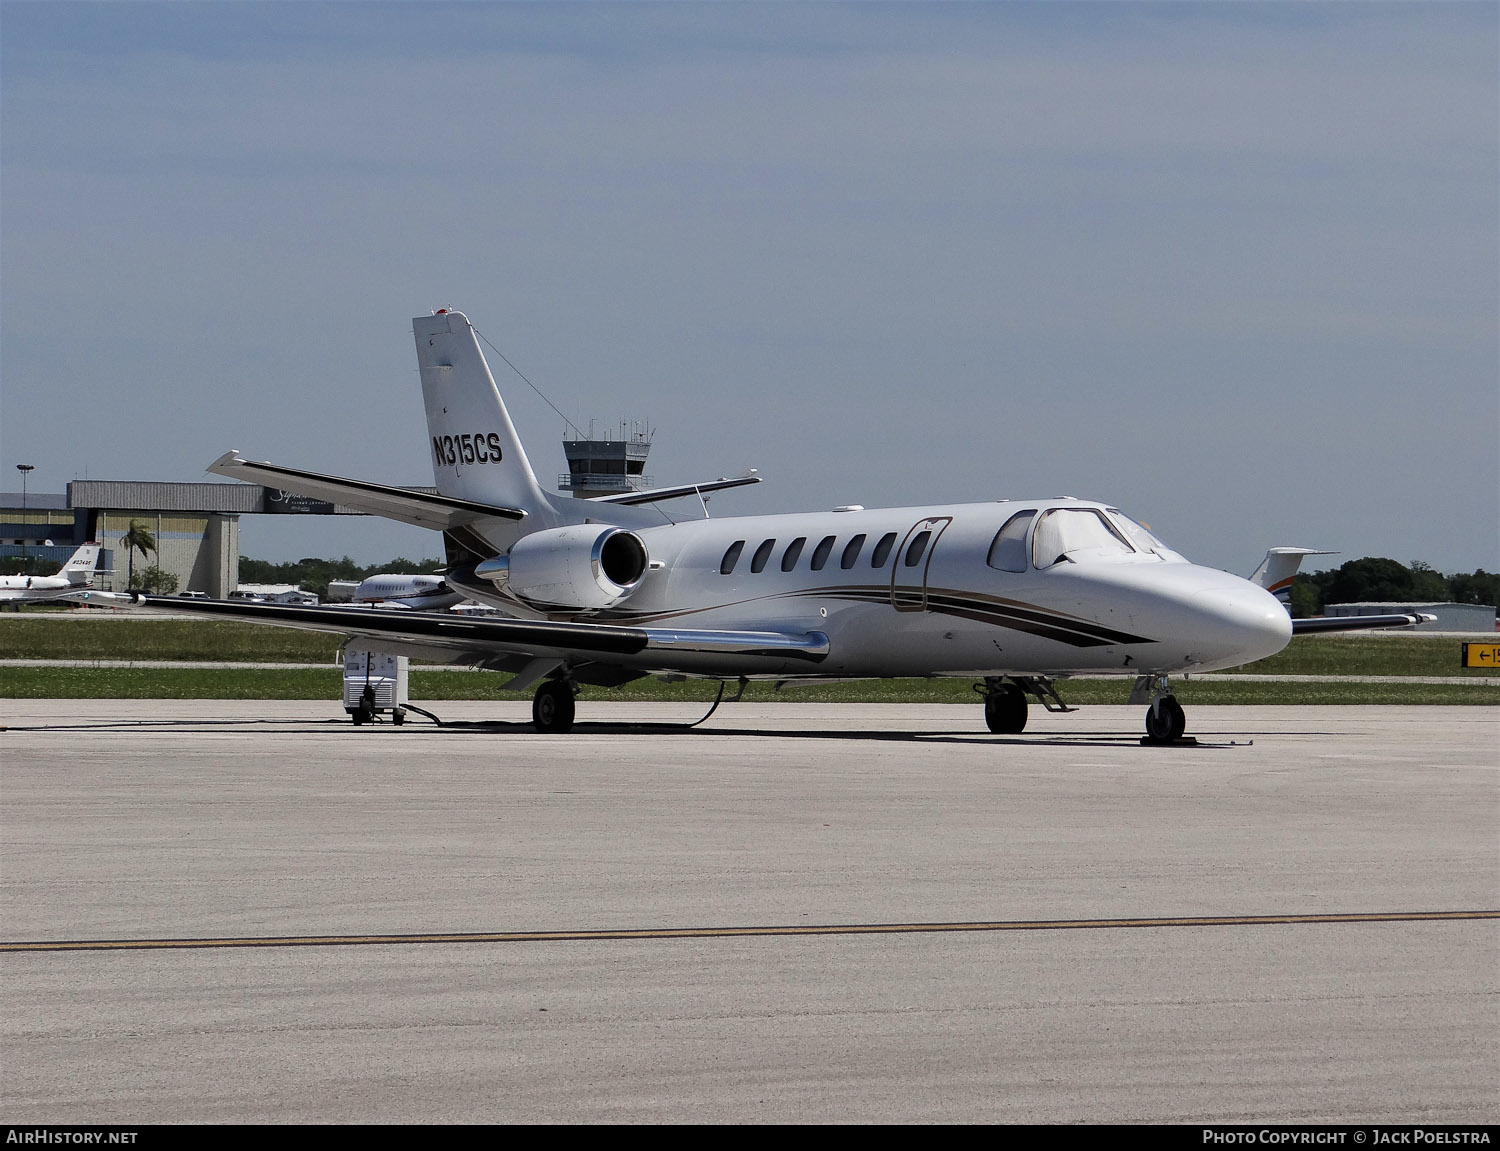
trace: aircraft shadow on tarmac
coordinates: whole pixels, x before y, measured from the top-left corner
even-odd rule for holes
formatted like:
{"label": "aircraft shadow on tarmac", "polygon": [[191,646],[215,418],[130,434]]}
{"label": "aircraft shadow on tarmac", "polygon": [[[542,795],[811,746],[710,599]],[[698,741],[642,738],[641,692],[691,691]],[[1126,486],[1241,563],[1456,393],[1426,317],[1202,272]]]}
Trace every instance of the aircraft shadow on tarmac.
{"label": "aircraft shadow on tarmac", "polygon": [[[733,727],[702,727],[700,722],[580,722],[575,725],[571,736],[614,735],[687,736],[958,744],[1029,747],[1042,746],[1135,746],[1144,742],[1138,734],[1123,732],[1081,731],[1075,734],[1043,734],[1007,736],[967,731],[835,729],[775,730]],[[242,728],[268,734],[333,734],[346,731],[367,739],[379,725],[357,728],[346,720],[330,719],[291,720],[271,717],[260,719],[209,719],[119,720],[63,724],[0,725],[0,731],[188,731]],[[464,737],[535,733],[531,722],[496,720],[449,720],[433,725],[402,725],[403,732]],[[1201,748],[1249,747],[1254,738],[1223,738],[1212,741],[1182,742],[1181,746]],[[1340,732],[1318,731],[1280,734],[1336,737]],[[547,737],[563,744],[569,736]],[[1153,745],[1163,749],[1174,745]]]}

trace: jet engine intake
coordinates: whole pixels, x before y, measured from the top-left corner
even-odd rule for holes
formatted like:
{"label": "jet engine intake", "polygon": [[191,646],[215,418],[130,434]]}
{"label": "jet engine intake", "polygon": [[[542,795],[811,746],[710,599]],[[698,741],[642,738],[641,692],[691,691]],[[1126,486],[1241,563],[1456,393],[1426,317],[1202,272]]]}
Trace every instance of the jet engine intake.
{"label": "jet engine intake", "polygon": [[566,610],[599,610],[620,602],[635,590],[649,566],[645,544],[636,533],[605,525],[590,524],[549,529],[526,535],[505,554],[479,564],[474,571],[533,607]]}

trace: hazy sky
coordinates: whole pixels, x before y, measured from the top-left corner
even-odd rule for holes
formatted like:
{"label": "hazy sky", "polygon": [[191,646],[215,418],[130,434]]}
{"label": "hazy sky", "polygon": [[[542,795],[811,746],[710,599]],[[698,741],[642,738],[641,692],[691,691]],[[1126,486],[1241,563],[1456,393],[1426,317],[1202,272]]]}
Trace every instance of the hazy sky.
{"label": "hazy sky", "polygon": [[[1500,567],[1500,35],[1496,4],[692,4],[4,3],[0,5],[0,470],[34,462],[33,490],[60,491],[71,478],[195,480],[221,452],[397,483],[432,483],[409,317],[456,306],[574,420],[650,419],[657,436],[648,471],[662,484],[760,469],[768,482],[714,499],[715,515],[1065,493],[1117,502],[1194,560],[1247,573],[1269,544],[1320,546],[1461,570]],[[437,536],[381,522],[246,517],[242,550],[260,556],[439,554]],[[541,476],[563,470],[561,420],[493,357],[491,364]]]}

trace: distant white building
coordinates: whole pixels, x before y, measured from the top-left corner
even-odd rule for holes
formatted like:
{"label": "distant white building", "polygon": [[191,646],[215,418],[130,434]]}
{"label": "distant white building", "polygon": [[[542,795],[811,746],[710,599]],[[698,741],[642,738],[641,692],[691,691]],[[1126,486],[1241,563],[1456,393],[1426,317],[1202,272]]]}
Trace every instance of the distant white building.
{"label": "distant white building", "polygon": [[237,586],[229,598],[291,604],[318,605],[320,601],[317,595],[303,591],[296,584],[254,584],[242,583]]}
{"label": "distant white building", "polygon": [[1416,611],[1436,615],[1436,622],[1422,624],[1411,630],[1476,633],[1495,633],[1497,614],[1495,606],[1452,603],[1404,602],[1357,602],[1353,603],[1325,605],[1324,614],[1330,616],[1354,616]]}
{"label": "distant white building", "polygon": [[335,603],[344,603],[351,602],[362,581],[357,579],[352,580],[334,579],[328,584],[326,598],[326,602]]}

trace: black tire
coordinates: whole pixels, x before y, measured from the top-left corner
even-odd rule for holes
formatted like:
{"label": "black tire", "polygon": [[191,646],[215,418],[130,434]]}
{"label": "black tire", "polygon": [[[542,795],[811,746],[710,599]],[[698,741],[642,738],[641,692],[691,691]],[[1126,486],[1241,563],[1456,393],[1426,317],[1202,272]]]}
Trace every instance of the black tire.
{"label": "black tire", "polygon": [[575,701],[570,685],[558,680],[544,682],[537,690],[533,702],[533,724],[537,731],[543,733],[566,733],[573,726],[575,711]]}
{"label": "black tire", "polygon": [[1157,742],[1168,742],[1181,738],[1185,730],[1185,712],[1173,696],[1167,695],[1158,700],[1146,713],[1146,730],[1148,738]]}
{"label": "black tire", "polygon": [[358,708],[350,713],[354,724],[357,726],[370,722],[373,718],[372,714],[364,708]]}
{"label": "black tire", "polygon": [[397,726],[404,725],[406,714],[405,710],[401,708],[393,709],[392,716],[392,723]]}
{"label": "black tire", "polygon": [[1024,692],[1015,684],[1007,684],[999,690],[987,693],[984,698],[985,721],[990,731],[997,734],[1015,734],[1023,732],[1028,718],[1028,703]]}

